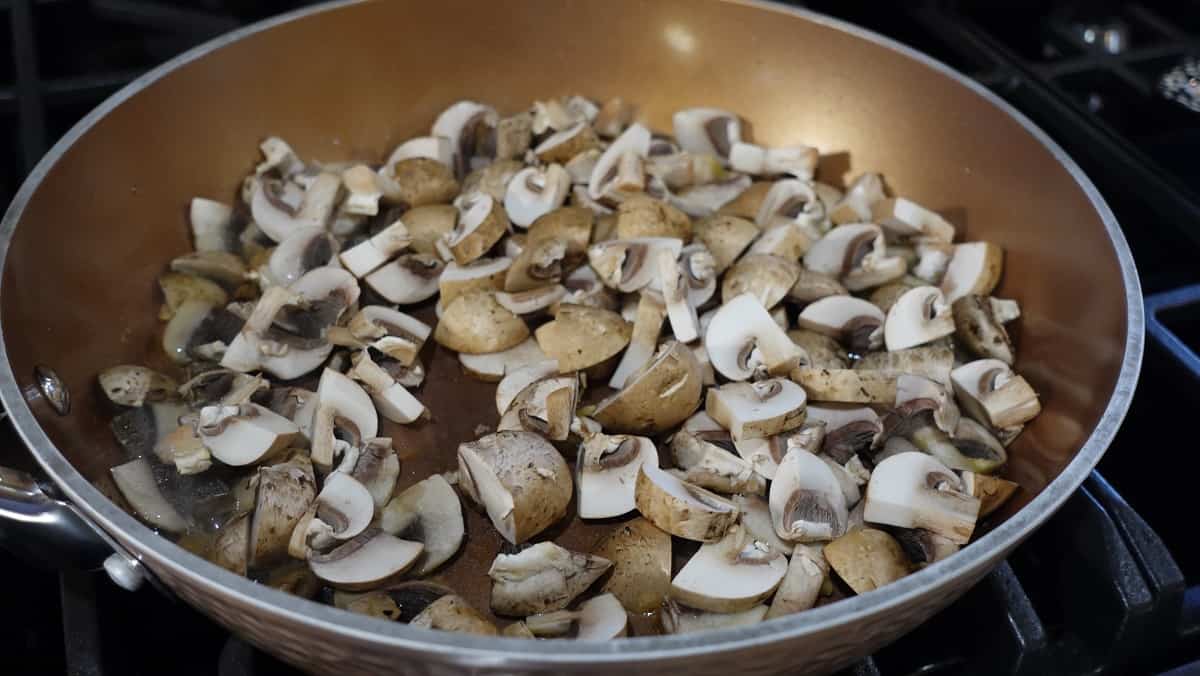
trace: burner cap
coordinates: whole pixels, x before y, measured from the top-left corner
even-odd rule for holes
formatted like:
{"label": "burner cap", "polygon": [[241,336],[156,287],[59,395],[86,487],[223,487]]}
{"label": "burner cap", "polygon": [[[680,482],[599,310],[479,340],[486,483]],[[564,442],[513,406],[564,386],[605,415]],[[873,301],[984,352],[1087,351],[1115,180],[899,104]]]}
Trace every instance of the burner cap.
{"label": "burner cap", "polygon": [[1159,90],[1164,97],[1200,113],[1200,59],[1190,59],[1163,74],[1159,82]]}

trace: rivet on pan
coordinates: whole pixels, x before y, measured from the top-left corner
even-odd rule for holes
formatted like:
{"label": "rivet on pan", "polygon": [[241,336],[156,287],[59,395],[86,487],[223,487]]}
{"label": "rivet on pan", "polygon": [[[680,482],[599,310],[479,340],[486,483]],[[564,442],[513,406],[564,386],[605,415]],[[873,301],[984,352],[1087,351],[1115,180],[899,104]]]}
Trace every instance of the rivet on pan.
{"label": "rivet on pan", "polygon": [[34,367],[34,379],[37,390],[50,404],[58,415],[66,415],[70,412],[71,404],[70,394],[66,385],[54,370],[46,366],[38,365]]}

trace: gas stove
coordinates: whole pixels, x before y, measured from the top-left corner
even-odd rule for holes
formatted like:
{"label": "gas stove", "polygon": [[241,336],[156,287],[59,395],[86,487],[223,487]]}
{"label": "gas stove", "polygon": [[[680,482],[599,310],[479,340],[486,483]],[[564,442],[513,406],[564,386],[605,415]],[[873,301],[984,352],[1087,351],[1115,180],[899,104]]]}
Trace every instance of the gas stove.
{"label": "gas stove", "polygon": [[[967,596],[910,634],[844,673],[851,674],[1044,674],[1159,673],[1200,659],[1200,560],[1189,511],[1162,476],[1188,477],[1200,462],[1184,444],[1174,448],[1172,430],[1184,428],[1200,401],[1200,260],[1200,116],[1189,104],[1200,108],[1200,0],[1146,0],[1141,3],[926,0],[904,3],[811,1],[803,4],[904,41],[967,73],[1009,100],[1055,138],[1081,164],[1112,206],[1130,243],[1146,291],[1150,338],[1141,382],[1125,424],[1096,472],[1051,520]],[[146,69],[227,29],[308,3],[281,0],[0,0],[0,21],[10,25],[0,44],[0,93],[0,197],[6,203],[42,153],[83,114]],[[93,574],[51,572],[0,550],[0,604],[10,619],[0,639],[6,674],[63,674],[284,675],[296,672],[249,646],[184,604],[150,589],[126,593]],[[0,465],[30,465],[7,422],[0,420]]]}

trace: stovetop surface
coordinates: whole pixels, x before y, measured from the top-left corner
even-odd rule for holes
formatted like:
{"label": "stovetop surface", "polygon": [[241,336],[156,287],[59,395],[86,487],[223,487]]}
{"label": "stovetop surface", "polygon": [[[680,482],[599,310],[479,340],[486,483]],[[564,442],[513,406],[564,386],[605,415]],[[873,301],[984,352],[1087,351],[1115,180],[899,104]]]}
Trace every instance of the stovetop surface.
{"label": "stovetop surface", "polygon": [[[1118,438],[1082,490],[998,570],[944,613],[848,672],[858,674],[1045,674],[1156,673],[1200,658],[1200,591],[1200,550],[1195,541],[1194,514],[1173,477],[1193,476],[1198,464],[1187,425],[1200,403],[1200,381],[1178,360],[1151,340],[1137,394]],[[1133,252],[1148,295],[1200,282],[1200,115],[1162,97],[1158,84],[1166,71],[1200,54],[1200,1],[1148,0],[1140,3],[1011,1],[875,3],[813,0],[808,7],[854,21],[916,47],[983,82],[1030,116],[1078,160],[1115,210]],[[285,0],[195,0],[169,3],[138,0],[0,0],[0,18],[11,29],[0,34],[0,70],[0,159],[0,197],[6,202],[37,158],[83,114],[143,70],[199,42],[243,23],[304,4]],[[275,675],[296,673],[236,639],[186,605],[150,589],[128,594],[94,574],[57,574],[0,550],[0,606],[8,619],[0,636],[1,672],[17,674]],[[1184,307],[1163,314],[1165,325],[1190,347],[1200,346],[1200,315]],[[30,465],[8,423],[0,420],[0,464]]]}

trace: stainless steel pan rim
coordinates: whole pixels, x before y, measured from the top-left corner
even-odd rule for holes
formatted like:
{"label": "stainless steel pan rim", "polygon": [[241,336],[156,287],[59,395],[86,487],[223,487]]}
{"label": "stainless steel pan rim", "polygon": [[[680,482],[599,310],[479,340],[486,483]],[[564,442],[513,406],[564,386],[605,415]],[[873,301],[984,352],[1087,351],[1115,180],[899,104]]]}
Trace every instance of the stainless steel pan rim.
{"label": "stainless steel pan rim", "polygon": [[[39,426],[18,385],[8,357],[0,325],[0,399],[25,443],[41,466],[79,508],[109,532],[122,533],[138,543],[135,553],[156,566],[168,568],[210,594],[232,593],[249,600],[261,613],[320,628],[332,636],[364,638],[398,650],[423,653],[439,661],[482,667],[520,663],[545,665],[656,660],[764,646],[811,632],[845,626],[905,604],[926,593],[936,593],[959,575],[977,572],[999,552],[1008,552],[1044,521],[1075,491],[1104,453],[1121,424],[1133,396],[1143,355],[1144,319],[1141,287],[1130,250],[1111,210],[1076,163],[1036,125],[997,95],[945,64],[893,40],[848,23],[805,10],[754,0],[733,0],[762,9],[798,16],[880,45],[949,76],[1006,113],[1038,140],[1069,172],[1100,215],[1117,255],[1125,288],[1127,327],[1124,357],[1114,392],[1099,422],[1073,460],[1043,491],[1019,512],[961,552],[883,588],[833,604],[749,627],[696,635],[640,637],[608,642],[556,642],[552,653],[541,643],[511,639],[487,638],[413,628],[406,625],[368,618],[261,586],[210,563],[172,544],[110,502],[68,462]],[[0,224],[0,271],[3,266],[13,234],[27,203],[58,159],[102,117],[138,92],[182,66],[228,44],[290,20],[324,12],[362,0],[339,0],[272,18],[221,36],[170,60],[121,89],[80,121],[44,156],[21,187]]]}

